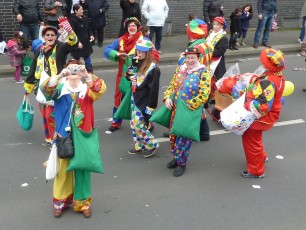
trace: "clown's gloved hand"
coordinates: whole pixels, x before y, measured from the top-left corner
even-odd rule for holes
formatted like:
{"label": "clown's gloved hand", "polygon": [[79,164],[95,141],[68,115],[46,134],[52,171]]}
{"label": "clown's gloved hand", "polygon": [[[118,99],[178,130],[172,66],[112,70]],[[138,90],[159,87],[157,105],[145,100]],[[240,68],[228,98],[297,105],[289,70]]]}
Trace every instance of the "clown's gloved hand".
{"label": "clown's gloved hand", "polygon": [[69,22],[67,17],[59,17],[58,21],[59,23],[59,27],[60,27],[66,30],[68,33],[72,31],[72,28]]}

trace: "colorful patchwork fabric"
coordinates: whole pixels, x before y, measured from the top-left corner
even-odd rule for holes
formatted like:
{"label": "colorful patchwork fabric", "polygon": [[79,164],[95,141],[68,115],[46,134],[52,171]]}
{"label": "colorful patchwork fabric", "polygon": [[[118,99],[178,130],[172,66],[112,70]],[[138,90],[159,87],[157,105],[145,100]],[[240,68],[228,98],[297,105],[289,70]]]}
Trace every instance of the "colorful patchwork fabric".
{"label": "colorful patchwork fabric", "polygon": [[142,113],[137,107],[134,103],[133,99],[131,99],[132,103],[131,107],[132,111],[130,125],[132,130],[134,143],[134,147],[136,151],[139,150],[148,150],[159,147],[159,144],[151,133],[148,129],[145,123],[144,118]]}
{"label": "colorful patchwork fabric", "polygon": [[267,114],[270,110],[272,106],[274,100],[274,96],[276,91],[274,83],[273,83],[268,80],[267,81],[267,76],[259,79],[254,83],[247,93],[246,96],[245,108],[250,111],[252,111],[256,113],[256,111],[254,111],[254,107],[257,111],[257,112],[263,115]]}
{"label": "colorful patchwork fabric", "polygon": [[68,198],[62,199],[61,200],[59,199],[53,198],[53,207],[58,210],[62,210],[61,211],[65,209],[71,204],[72,204],[73,196],[72,194],[67,197]]}
{"label": "colorful patchwork fabric", "polygon": [[91,204],[91,197],[87,198],[89,199],[83,200],[75,200],[73,203],[73,205],[74,211],[78,212],[82,212],[89,209],[89,208]]}
{"label": "colorful patchwork fabric", "polygon": [[171,81],[169,86],[165,93],[164,100],[174,93],[180,91],[180,96],[186,103],[191,110],[195,110],[205,103],[208,99],[210,92],[210,83],[211,79],[204,65],[200,65],[200,66],[190,71],[187,71],[186,63],[178,68],[176,73]]}

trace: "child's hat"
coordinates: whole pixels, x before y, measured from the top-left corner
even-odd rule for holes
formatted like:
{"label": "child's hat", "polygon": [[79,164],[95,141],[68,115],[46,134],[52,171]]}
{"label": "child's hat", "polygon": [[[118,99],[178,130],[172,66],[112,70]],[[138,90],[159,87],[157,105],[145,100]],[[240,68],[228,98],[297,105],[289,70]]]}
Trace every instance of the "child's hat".
{"label": "child's hat", "polygon": [[144,38],[137,39],[139,40],[136,42],[136,50],[143,51],[141,52],[146,52],[151,50],[153,49],[153,45],[151,41],[147,38],[144,37]]}
{"label": "child's hat", "polygon": [[279,50],[277,50],[270,48],[262,51],[260,55],[260,60],[264,67],[269,70],[276,72],[278,72],[284,69],[285,67],[285,63],[284,54]]}
{"label": "child's hat", "polygon": [[44,36],[47,31],[50,30],[54,31],[55,35],[59,34],[58,33],[58,29],[55,27],[47,25],[48,26],[44,26],[46,27],[42,30],[42,36]]}
{"label": "child's hat", "polygon": [[141,24],[137,18],[135,17],[128,17],[130,18],[126,18],[123,24],[124,28],[127,28],[127,24],[132,21],[134,21],[138,28],[142,25]]}
{"label": "child's hat", "polygon": [[199,39],[204,38],[207,36],[208,32],[207,25],[203,20],[199,19],[194,19],[190,21],[187,26],[186,29],[188,37],[195,39]]}

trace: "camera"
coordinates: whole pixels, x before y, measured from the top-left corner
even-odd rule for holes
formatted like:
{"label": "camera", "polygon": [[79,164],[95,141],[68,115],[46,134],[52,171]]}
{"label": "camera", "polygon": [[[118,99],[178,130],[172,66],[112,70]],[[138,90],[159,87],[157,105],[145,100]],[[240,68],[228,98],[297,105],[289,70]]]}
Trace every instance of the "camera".
{"label": "camera", "polygon": [[76,67],[69,67],[68,69],[70,73],[70,74],[75,75],[79,73],[79,69]]}

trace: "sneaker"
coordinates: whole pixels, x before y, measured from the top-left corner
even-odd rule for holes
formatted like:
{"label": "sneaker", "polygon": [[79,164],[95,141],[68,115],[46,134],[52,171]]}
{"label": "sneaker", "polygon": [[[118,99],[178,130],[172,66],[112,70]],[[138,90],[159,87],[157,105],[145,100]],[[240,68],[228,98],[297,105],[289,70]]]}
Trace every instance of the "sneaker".
{"label": "sneaker", "polygon": [[46,147],[47,146],[51,146],[51,144],[53,143],[49,142],[46,141],[42,143],[42,146]]}
{"label": "sneaker", "polygon": [[242,177],[247,178],[264,178],[265,176],[265,174],[260,175],[258,176],[251,174],[247,171],[244,171],[241,173]]}
{"label": "sneaker", "polygon": [[135,148],[132,149],[127,152],[132,155],[141,153],[143,150],[135,150]]}
{"label": "sneaker", "polygon": [[22,80],[16,81],[15,79],[15,83],[20,84],[24,83],[24,80]]}
{"label": "sneaker", "polygon": [[158,54],[160,54],[160,55],[164,53],[160,50],[158,50]]}
{"label": "sneaker", "polygon": [[297,43],[302,43],[302,40],[300,39],[296,40],[299,42]]}
{"label": "sneaker", "polygon": [[268,43],[262,43],[262,45],[268,48],[272,48],[272,46]]}
{"label": "sneaker", "polygon": [[258,44],[254,44],[253,47],[254,48],[256,49],[260,46]]}
{"label": "sneaker", "polygon": [[243,42],[242,41],[241,46],[245,46],[247,45]]}
{"label": "sneaker", "polygon": [[111,132],[114,132],[120,128],[118,127],[110,126],[108,130]]}
{"label": "sneaker", "polygon": [[152,148],[154,149],[147,150],[143,153],[143,157],[147,158],[152,157],[155,153],[157,149],[158,148]]}
{"label": "sneaker", "polygon": [[169,138],[169,132],[164,132],[163,135],[163,137]]}

